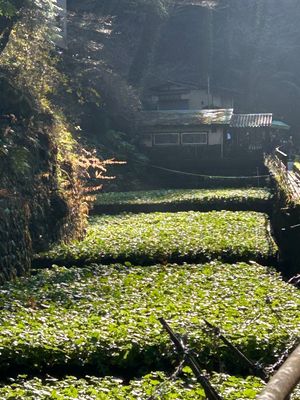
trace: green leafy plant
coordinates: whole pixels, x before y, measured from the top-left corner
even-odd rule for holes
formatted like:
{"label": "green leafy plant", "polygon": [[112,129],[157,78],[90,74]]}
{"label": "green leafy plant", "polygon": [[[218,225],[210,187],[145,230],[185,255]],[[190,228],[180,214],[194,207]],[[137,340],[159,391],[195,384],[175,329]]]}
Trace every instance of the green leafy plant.
{"label": "green leafy plant", "polygon": [[147,191],[125,192],[112,192],[99,194],[97,198],[97,204],[110,205],[139,204],[147,205],[150,204],[179,204],[184,201],[188,201],[192,203],[207,202],[218,200],[224,202],[250,202],[258,200],[262,200],[267,201],[271,199],[271,195],[269,189],[265,188],[245,188],[241,189],[225,188],[221,189],[187,189],[183,190],[179,189],[175,190],[170,189]]}
{"label": "green leafy plant", "polygon": [[121,214],[117,216],[108,216],[96,217],[92,219],[85,238],[81,241],[75,241],[68,245],[63,244],[55,247],[46,254],[40,256],[40,258],[50,262],[71,263],[129,261],[135,263],[150,264],[154,262],[162,262],[205,261],[218,258],[231,261],[242,260],[262,260],[266,262],[273,261],[276,255],[277,248],[269,232],[269,222],[266,215],[254,212],[233,212],[227,211],[202,213],[190,211],[191,212],[139,214]]}
{"label": "green leafy plant", "polygon": [[[139,380],[133,380],[129,383],[125,384],[119,379],[111,377],[104,378],[88,377],[84,379],[77,379],[71,376],[63,380],[60,380],[49,377],[44,382],[38,378],[30,380],[19,378],[13,384],[3,386],[0,390],[0,395],[3,400],[8,399],[21,399],[36,400],[49,399],[72,400],[77,397],[83,400],[124,400],[145,399],[154,396],[158,400],[170,400],[174,399],[183,400],[205,400],[206,397],[202,388],[195,380],[190,377],[185,380],[179,379],[174,382],[168,380],[166,375],[161,372],[156,372],[145,376]],[[223,374],[220,375],[216,374],[212,376],[212,382],[219,391],[221,396],[225,396],[226,400],[254,399],[256,395],[263,386],[262,382],[258,379],[251,377],[248,379],[233,377]],[[299,399],[299,392],[292,399]]]}
{"label": "green leafy plant", "polygon": [[265,211],[269,209],[272,196],[270,192],[267,188],[247,188],[239,189],[222,188],[218,189],[207,189],[163,190],[141,191],[119,192],[109,192],[99,194],[94,205],[94,213],[108,213],[115,214],[122,211],[142,212],[157,211],[175,211],[220,209],[243,210]]}
{"label": "green leafy plant", "polygon": [[[80,379],[70,376],[63,380],[48,377],[44,382],[41,379],[37,378],[31,380],[19,378],[13,384],[3,386],[0,390],[0,395],[3,400],[8,399],[48,400],[52,399],[69,400],[76,398],[83,400],[130,400],[145,399],[151,396],[158,400],[205,400],[206,397],[202,388],[193,378],[178,379],[175,381],[168,381],[168,377],[163,372],[154,372],[138,380],[133,380],[125,385],[121,379],[110,377],[104,378],[88,377]],[[227,400],[246,400],[255,399],[257,395],[263,387],[263,383],[259,379],[252,377],[245,379],[238,377],[221,374],[214,374],[211,378],[212,383],[217,389],[220,395]],[[300,400],[300,391],[298,386],[292,395],[291,400]]]}
{"label": "green leafy plant", "polygon": [[5,284],[0,291],[0,368],[2,375],[17,370],[31,372],[61,370],[66,374],[71,368],[97,370],[100,374],[109,375],[115,370],[136,376],[139,372],[159,369],[178,361],[177,357],[167,334],[163,332],[157,319],[160,315],[168,320],[176,332],[188,334],[189,345],[199,354],[199,360],[204,368],[215,371],[222,363],[226,369],[240,373],[250,373],[221,342],[210,334],[203,320],[206,319],[221,329],[223,333],[249,357],[264,363],[273,362],[285,348],[299,336],[299,312],[300,296],[297,290],[283,281],[274,270],[255,264],[240,263],[231,265],[217,262],[201,265],[159,265],[146,268],[120,265],[110,266],[93,265],[85,268],[72,268],[58,267],[41,271],[35,276],[20,279],[15,283]]}

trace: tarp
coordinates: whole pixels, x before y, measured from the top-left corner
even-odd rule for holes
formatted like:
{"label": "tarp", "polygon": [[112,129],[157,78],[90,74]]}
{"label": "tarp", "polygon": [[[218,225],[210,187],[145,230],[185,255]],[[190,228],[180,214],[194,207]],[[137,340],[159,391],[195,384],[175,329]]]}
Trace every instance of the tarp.
{"label": "tarp", "polygon": [[290,126],[283,122],[279,120],[273,120],[272,123],[272,128],[273,128],[284,130],[290,130]]}

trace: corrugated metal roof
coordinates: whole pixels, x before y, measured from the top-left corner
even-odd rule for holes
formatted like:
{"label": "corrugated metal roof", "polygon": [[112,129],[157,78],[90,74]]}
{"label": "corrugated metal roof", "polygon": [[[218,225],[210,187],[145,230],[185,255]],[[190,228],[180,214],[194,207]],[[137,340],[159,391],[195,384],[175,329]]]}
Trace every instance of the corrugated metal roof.
{"label": "corrugated metal roof", "polygon": [[232,117],[231,121],[230,126],[234,128],[246,128],[267,127],[271,127],[272,125],[273,114],[271,113],[266,113],[262,114],[234,114]]}
{"label": "corrugated metal roof", "polygon": [[178,110],[174,111],[170,110],[164,111],[144,111],[139,113],[138,120],[139,125],[146,127],[163,126],[169,126],[202,125],[209,125],[213,124],[220,125],[229,125],[232,118],[233,113],[233,109],[209,109],[205,110]]}

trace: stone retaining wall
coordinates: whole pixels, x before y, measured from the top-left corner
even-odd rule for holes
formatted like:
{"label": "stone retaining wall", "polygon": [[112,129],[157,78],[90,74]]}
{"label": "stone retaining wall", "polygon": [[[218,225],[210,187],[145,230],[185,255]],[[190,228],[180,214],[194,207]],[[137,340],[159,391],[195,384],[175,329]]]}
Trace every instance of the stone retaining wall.
{"label": "stone retaining wall", "polygon": [[0,283],[3,283],[5,280],[12,279],[17,276],[26,274],[30,268],[32,253],[31,239],[28,230],[28,213],[25,206],[15,199],[0,199]]}

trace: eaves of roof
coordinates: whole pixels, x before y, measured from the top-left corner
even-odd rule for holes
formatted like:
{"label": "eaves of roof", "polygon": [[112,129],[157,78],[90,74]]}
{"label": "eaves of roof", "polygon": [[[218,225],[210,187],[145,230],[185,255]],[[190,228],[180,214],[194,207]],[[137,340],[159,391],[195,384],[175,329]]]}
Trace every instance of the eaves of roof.
{"label": "eaves of roof", "polygon": [[272,126],[273,114],[271,113],[258,113],[256,114],[233,114],[230,124],[231,127],[236,128],[249,128],[266,127],[270,127]]}
{"label": "eaves of roof", "polygon": [[206,109],[204,110],[178,110],[156,111],[144,111],[139,113],[138,120],[138,125],[146,127],[165,126],[175,126],[198,125],[229,125],[232,118],[233,113],[233,109]]}

